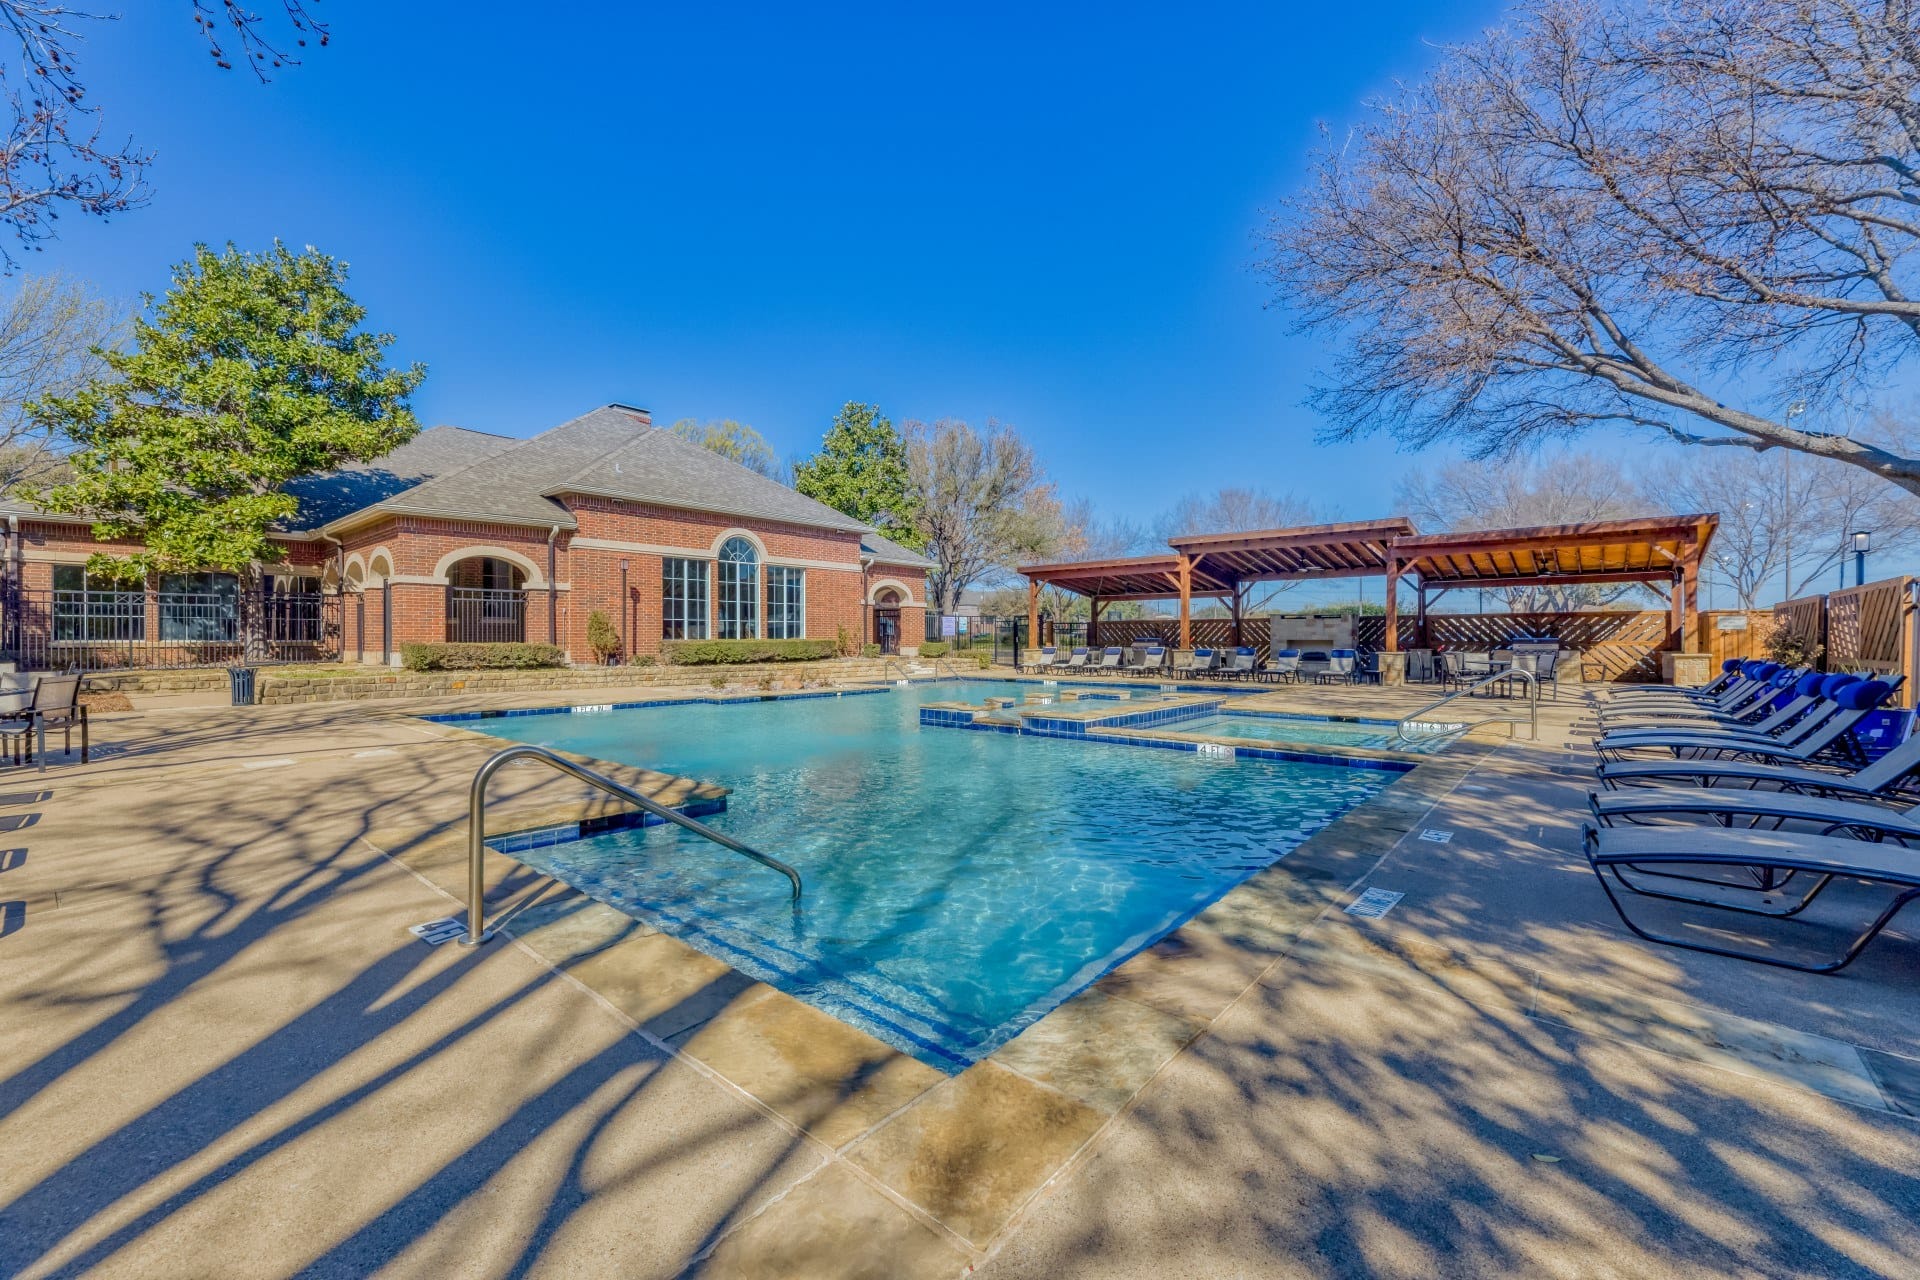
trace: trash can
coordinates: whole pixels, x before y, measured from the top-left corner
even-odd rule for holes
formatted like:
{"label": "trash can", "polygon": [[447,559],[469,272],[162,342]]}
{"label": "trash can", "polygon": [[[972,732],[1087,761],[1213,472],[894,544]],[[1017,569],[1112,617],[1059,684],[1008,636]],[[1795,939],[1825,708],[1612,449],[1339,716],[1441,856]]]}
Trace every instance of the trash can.
{"label": "trash can", "polygon": [[228,668],[231,688],[231,704],[235,706],[251,706],[255,699],[255,682],[256,672],[253,668],[241,666]]}

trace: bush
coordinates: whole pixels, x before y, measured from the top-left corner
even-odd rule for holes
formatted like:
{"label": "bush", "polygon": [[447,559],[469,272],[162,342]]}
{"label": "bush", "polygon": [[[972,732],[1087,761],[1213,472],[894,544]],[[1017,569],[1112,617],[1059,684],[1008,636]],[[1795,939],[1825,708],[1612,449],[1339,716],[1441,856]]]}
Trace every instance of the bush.
{"label": "bush", "polygon": [[707,640],[703,641],[671,641],[664,646],[666,660],[677,665],[727,665],[751,663],[810,661],[834,657],[836,642],[828,640]]}
{"label": "bush", "polygon": [[651,667],[655,665],[656,659],[654,655],[648,654],[642,654],[633,657],[630,661],[630,665],[637,667]]}
{"label": "bush", "polygon": [[521,643],[408,643],[401,646],[403,666],[413,671],[534,669],[566,666],[563,650],[553,645]]}
{"label": "bush", "polygon": [[835,649],[838,656],[845,657],[853,657],[860,649],[859,644],[846,626],[843,624],[838,627],[836,632]]}
{"label": "bush", "polygon": [[621,639],[606,612],[595,610],[590,613],[587,625],[587,640],[594,653],[603,660],[618,652],[622,646]]}
{"label": "bush", "polygon": [[983,652],[974,655],[978,668],[983,671],[991,668],[993,664],[990,654]]}
{"label": "bush", "polygon": [[880,646],[875,643],[871,643],[864,645],[861,649],[861,656],[867,658],[876,658],[880,656]]}
{"label": "bush", "polygon": [[1765,642],[1763,651],[1767,659],[1789,667],[1814,666],[1824,654],[1824,646],[1816,642],[1810,643],[1784,626],[1777,626]]}
{"label": "bush", "polygon": [[925,658],[937,658],[945,656],[949,653],[951,646],[950,642],[939,641],[923,643],[918,649],[919,656]]}

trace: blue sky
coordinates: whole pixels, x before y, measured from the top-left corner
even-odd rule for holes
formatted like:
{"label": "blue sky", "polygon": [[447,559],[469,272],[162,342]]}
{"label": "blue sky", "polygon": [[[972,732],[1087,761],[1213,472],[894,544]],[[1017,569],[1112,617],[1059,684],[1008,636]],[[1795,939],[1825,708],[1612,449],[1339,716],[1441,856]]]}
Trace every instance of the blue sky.
{"label": "blue sky", "polygon": [[1319,352],[1269,301],[1255,270],[1263,212],[1298,182],[1321,121],[1351,121],[1365,96],[1425,70],[1436,42],[1466,37],[1500,16],[1497,3],[1236,6],[800,7],[600,6],[544,21],[475,4],[320,0],[335,39],[268,84],[214,69],[182,0],[142,0],[119,21],[92,25],[80,65],[109,125],[158,151],[153,204],[108,223],[73,224],[30,266],[63,268],[126,296],[157,288],[194,241],[313,244],[348,261],[371,322],[398,335],[397,356],[430,365],[416,405],[423,420],[526,436],[609,399],[648,406],[657,419],[735,417],[758,428],[784,457],[811,451],[842,401],[875,401],[895,418],[1003,419],[1030,437],[1062,491],[1146,524],[1180,493],[1246,484],[1300,493],[1345,519],[1389,513],[1400,474],[1443,459],[1397,454],[1388,441],[1321,447],[1302,400]]}

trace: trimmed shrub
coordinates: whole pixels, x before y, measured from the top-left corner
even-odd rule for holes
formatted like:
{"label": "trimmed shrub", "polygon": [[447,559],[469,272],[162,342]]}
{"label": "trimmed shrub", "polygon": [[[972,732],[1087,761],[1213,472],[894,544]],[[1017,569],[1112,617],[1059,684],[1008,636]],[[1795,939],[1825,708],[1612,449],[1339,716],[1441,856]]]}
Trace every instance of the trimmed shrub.
{"label": "trimmed shrub", "polygon": [[401,646],[402,662],[407,669],[417,671],[452,670],[496,670],[549,668],[566,666],[563,650],[553,645],[521,643],[408,643]]}
{"label": "trimmed shrub", "polygon": [[861,656],[865,658],[876,658],[880,656],[880,646],[876,643],[869,643],[861,647]]}
{"label": "trimmed shrub", "polygon": [[669,641],[664,646],[666,660],[677,665],[724,665],[821,660],[834,657],[836,645],[834,640],[733,640]]}
{"label": "trimmed shrub", "polygon": [[949,653],[951,646],[950,642],[939,641],[923,643],[918,649],[919,656],[925,658],[937,658],[945,656]]}
{"label": "trimmed shrub", "polygon": [[621,638],[608,615],[601,610],[593,610],[589,616],[587,627],[588,644],[603,661],[617,653],[622,645]]}
{"label": "trimmed shrub", "polygon": [[974,655],[978,668],[983,671],[991,668],[993,664],[990,654],[982,652]]}

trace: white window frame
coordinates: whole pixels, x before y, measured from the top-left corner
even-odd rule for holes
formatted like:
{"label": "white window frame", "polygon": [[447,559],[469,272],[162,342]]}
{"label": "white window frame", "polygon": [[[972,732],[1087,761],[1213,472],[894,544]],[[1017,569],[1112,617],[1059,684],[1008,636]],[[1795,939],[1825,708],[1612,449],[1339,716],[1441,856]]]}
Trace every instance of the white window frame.
{"label": "white window frame", "polygon": [[[776,564],[766,566],[766,626],[768,639],[800,639],[806,636],[806,572],[802,568]],[[776,572],[781,575],[783,588],[790,589],[792,599],[783,594],[776,605],[774,578]]]}
{"label": "white window frame", "polygon": [[[662,557],[662,639],[706,640],[710,634],[712,605],[711,562],[704,559],[689,557]],[[682,597],[676,601],[667,589],[668,582],[678,583],[683,589]],[[698,613],[692,612],[690,606],[694,605],[690,589],[698,586]],[[674,629],[677,620],[681,628],[677,635]],[[680,573],[676,576],[673,569],[680,567]],[[676,604],[680,608],[676,619]]]}

